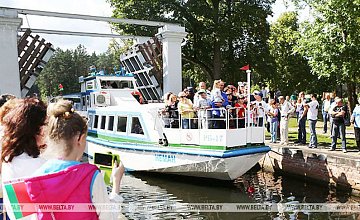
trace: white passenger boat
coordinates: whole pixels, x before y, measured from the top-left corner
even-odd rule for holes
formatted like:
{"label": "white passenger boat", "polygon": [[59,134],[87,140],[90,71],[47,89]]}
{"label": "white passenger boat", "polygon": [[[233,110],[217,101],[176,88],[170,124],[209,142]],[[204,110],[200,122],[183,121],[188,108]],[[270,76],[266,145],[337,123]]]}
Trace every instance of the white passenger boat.
{"label": "white passenger boat", "polygon": [[[127,171],[138,171],[159,172],[173,174],[229,180],[233,180],[246,172],[256,164],[271,148],[264,145],[264,127],[250,127],[238,128],[236,118],[230,116],[234,109],[223,109],[225,117],[216,120],[222,120],[225,124],[225,128],[221,129],[202,128],[198,122],[196,128],[190,129],[182,129],[182,119],[170,119],[179,121],[180,126],[171,128],[165,126],[167,118],[163,113],[164,103],[153,103],[141,104],[132,94],[138,90],[136,80],[132,75],[125,76],[121,75],[95,75],[80,78],[81,88],[81,109],[87,112],[89,120],[89,129],[86,153],[92,158],[95,152],[106,153],[111,152],[119,155]],[[214,119],[205,117],[205,123],[211,124]]]}

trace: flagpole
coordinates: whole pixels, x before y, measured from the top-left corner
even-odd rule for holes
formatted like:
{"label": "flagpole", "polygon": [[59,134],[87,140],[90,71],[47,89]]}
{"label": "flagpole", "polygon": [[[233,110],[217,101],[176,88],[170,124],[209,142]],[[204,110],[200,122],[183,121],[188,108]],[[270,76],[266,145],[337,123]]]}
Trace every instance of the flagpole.
{"label": "flagpole", "polygon": [[250,82],[251,82],[250,78],[251,74],[251,70],[249,68],[247,71],[246,69],[247,77],[248,91],[247,98],[248,102],[247,103],[248,119],[247,117],[248,124],[247,122],[247,127],[250,127],[250,119],[249,121],[250,117],[249,119],[250,109],[250,100],[251,102],[250,97],[251,92],[250,88],[251,90]]}

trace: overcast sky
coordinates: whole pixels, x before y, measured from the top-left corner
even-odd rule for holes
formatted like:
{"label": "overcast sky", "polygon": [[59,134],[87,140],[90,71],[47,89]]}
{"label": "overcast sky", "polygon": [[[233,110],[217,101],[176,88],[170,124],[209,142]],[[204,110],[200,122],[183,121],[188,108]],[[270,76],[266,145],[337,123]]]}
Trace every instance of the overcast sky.
{"label": "overcast sky", "polygon": [[[23,0],[1,0],[0,6],[39,10],[91,15],[104,16],[110,17],[113,14],[109,4],[104,0]],[[56,18],[37,16],[32,16],[28,15],[27,18],[23,16],[23,27],[30,27],[30,28],[77,31],[107,33],[111,34],[111,30],[108,24],[104,22],[87,21]],[[105,38],[99,38],[91,37],[55,35],[41,34],[41,37],[52,43],[55,47],[59,47],[63,49],[74,49],[77,45],[82,44],[86,47],[89,53],[96,52],[96,53],[105,52],[109,43],[109,39]],[[277,0],[274,6],[274,16],[267,19],[270,21],[274,21],[283,12],[287,10],[283,3],[284,0]]]}

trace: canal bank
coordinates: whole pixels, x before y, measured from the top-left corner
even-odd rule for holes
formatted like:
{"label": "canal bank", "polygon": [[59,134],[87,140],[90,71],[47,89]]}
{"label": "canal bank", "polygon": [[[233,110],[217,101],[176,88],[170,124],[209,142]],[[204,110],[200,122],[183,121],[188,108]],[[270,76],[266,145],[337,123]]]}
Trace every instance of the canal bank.
{"label": "canal bank", "polygon": [[280,173],[283,175],[290,175],[296,177],[303,178],[320,183],[329,185],[338,189],[350,191],[354,196],[360,196],[360,153],[356,150],[349,150],[348,153],[343,153],[339,148],[335,151],[329,151],[327,148],[311,149],[306,146],[286,145],[282,145],[270,143],[266,143],[271,147],[271,151],[258,163],[263,167],[265,171]]}

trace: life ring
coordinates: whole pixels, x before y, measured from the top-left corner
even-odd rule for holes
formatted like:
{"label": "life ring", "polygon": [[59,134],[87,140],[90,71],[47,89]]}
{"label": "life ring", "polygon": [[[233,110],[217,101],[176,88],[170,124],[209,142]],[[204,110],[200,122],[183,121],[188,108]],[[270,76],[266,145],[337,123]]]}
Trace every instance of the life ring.
{"label": "life ring", "polygon": [[130,93],[137,99],[137,100],[141,105],[143,102],[143,97],[141,93],[139,91],[135,90]]}

